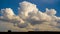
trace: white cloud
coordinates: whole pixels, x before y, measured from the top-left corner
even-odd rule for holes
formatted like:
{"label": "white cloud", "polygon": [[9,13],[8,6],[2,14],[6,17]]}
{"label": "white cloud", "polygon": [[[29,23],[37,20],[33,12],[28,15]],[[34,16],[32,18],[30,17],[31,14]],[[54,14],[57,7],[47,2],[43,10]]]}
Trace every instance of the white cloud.
{"label": "white cloud", "polygon": [[54,9],[50,9],[50,11],[47,7],[46,9],[46,13],[49,15],[55,15],[56,14],[56,10]]}
{"label": "white cloud", "polygon": [[35,14],[38,10],[36,7],[36,5],[29,2],[23,1],[25,2],[20,3],[20,10],[19,8],[20,12],[19,11],[20,14],[19,15],[29,16],[28,15],[28,13],[31,12],[35,12]]}
{"label": "white cloud", "polygon": [[[0,27],[0,31],[5,31],[9,29],[13,31],[16,31],[14,30],[19,31],[60,31],[60,29],[55,26],[60,26],[60,25],[57,24],[60,23],[60,17],[55,16],[56,12],[56,10],[54,9],[50,9],[46,8],[46,12],[42,13],[44,12],[39,11],[35,4],[29,3],[31,2],[24,1],[18,4],[21,6],[18,8],[19,12],[18,16],[16,16],[11,8],[1,9],[1,12],[3,13],[0,13],[4,15],[2,16],[0,16],[0,24],[3,24],[1,25],[0,25],[1,29]],[[5,23],[4,24],[4,22],[5,22]]]}
{"label": "white cloud", "polygon": [[10,8],[5,8],[7,9],[1,9],[1,12],[4,18],[7,19],[12,19],[13,17],[13,15],[16,15],[12,12],[14,11]]}

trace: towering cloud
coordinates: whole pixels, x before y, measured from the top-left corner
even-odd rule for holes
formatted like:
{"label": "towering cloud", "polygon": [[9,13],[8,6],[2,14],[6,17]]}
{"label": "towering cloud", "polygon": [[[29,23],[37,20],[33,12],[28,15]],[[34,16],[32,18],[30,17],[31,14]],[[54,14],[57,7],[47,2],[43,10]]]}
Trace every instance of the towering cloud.
{"label": "towering cloud", "polygon": [[26,17],[28,17],[28,14],[31,12],[37,13],[38,9],[37,10],[36,5],[29,2],[23,1],[25,2],[19,3],[20,5],[20,10],[19,8],[20,12],[19,10],[19,16],[22,15]]}
{"label": "towering cloud", "polygon": [[[3,16],[0,16],[0,24],[3,24],[1,23],[2,21],[5,21],[3,22],[4,23],[4,22],[9,22],[9,23],[12,23],[10,24],[11,26],[9,26],[8,25],[7,26],[5,25],[5,27],[10,27],[10,28],[7,28],[7,29],[11,29],[11,30],[14,29],[15,30],[15,26],[17,28],[18,31],[21,31],[20,29],[24,29],[25,31],[47,31],[48,29],[49,31],[60,31],[60,29],[56,27],[60,27],[60,25],[57,24],[60,24],[60,17],[58,17],[54,15],[56,14],[56,10],[55,9],[48,9],[48,8],[46,8],[46,12],[44,12],[44,13],[41,11],[39,11],[35,4],[32,4],[32,3],[26,1],[23,1],[23,2],[19,3],[19,5],[20,7],[18,9],[19,14],[16,16],[11,8],[1,9],[1,14],[3,14]],[[11,26],[13,26],[14,28],[11,29]],[[3,28],[3,25],[2,25],[2,28]],[[4,17],[2,18],[2,17]],[[6,24],[6,23],[5,23]],[[7,23],[8,24],[8,23]],[[12,25],[11,24],[12,24]],[[23,31],[23,30],[22,31]]]}

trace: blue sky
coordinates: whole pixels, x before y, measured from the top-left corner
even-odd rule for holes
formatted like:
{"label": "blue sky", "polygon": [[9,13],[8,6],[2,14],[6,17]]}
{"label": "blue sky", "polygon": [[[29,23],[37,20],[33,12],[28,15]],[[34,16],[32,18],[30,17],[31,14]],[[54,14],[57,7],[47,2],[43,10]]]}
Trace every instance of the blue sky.
{"label": "blue sky", "polygon": [[55,15],[60,16],[60,0],[0,0],[0,10],[4,8],[12,8],[15,14],[16,14],[17,16],[18,12],[19,3],[23,1],[28,1],[37,5],[37,8],[43,12],[44,12],[46,8],[52,9],[50,8],[52,8],[56,10],[57,12],[57,14]]}

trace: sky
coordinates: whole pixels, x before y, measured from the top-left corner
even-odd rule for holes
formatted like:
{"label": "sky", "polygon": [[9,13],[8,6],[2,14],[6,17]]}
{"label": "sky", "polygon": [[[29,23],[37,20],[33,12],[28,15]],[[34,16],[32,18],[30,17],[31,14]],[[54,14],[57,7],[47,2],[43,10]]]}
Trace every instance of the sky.
{"label": "sky", "polygon": [[[0,31],[9,31],[7,30],[16,31],[20,31],[18,32],[23,31],[60,31],[60,17],[57,16],[60,16],[60,6],[59,8],[60,4],[59,6],[60,0],[0,0],[0,11],[1,9],[0,13],[2,13],[0,15],[2,14],[2,16],[0,16],[0,26]],[[14,13],[15,13],[15,14],[14,15]],[[19,14],[18,15],[18,13],[19,13]],[[37,28],[37,26],[38,26],[38,27]]]}
{"label": "sky", "polygon": [[56,16],[60,16],[60,0],[0,0],[0,10],[4,8],[12,8],[15,14],[18,15],[18,11],[19,3],[23,1],[27,1],[37,5],[37,8],[43,12],[45,11],[45,8],[47,8],[51,9],[52,8],[56,10],[57,12]]}

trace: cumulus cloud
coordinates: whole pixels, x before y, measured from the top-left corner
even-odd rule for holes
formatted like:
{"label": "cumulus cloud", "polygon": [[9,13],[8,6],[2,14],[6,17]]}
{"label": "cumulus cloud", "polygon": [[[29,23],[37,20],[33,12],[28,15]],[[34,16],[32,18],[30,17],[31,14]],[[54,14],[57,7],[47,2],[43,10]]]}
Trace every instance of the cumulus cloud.
{"label": "cumulus cloud", "polygon": [[[7,24],[7,25],[1,25],[0,31],[2,31],[1,29],[3,28],[4,30],[3,31],[8,30],[8,29],[13,30],[14,32],[15,28],[17,28],[17,30],[16,31],[60,31],[60,29],[58,28],[60,25],[57,24],[60,24],[60,17],[58,17],[54,15],[56,14],[56,10],[55,9],[48,9],[48,8],[46,8],[46,12],[43,13],[43,12],[38,10],[38,9],[35,4],[32,4],[33,3],[27,2],[27,1],[23,1],[23,2],[19,3],[19,5],[20,7],[18,9],[19,14],[17,15],[14,14],[13,10],[11,8],[1,9],[0,13],[1,12],[2,16],[0,16],[0,24]],[[8,23],[10,26],[8,26]],[[21,28],[22,30],[20,30]],[[3,23],[2,23],[3,22]],[[4,22],[5,22],[5,23]],[[9,23],[10,23],[10,24]],[[4,28],[3,28],[4,27]],[[8,28],[7,28],[8,27]]]}
{"label": "cumulus cloud", "polygon": [[36,5],[29,2],[23,1],[25,2],[19,3],[20,5],[20,10],[19,8],[20,12],[19,10],[19,15],[24,15],[25,17],[28,16],[29,11],[30,12],[34,12],[35,14],[38,10],[36,7]]}
{"label": "cumulus cloud", "polygon": [[12,12],[14,11],[10,8],[5,8],[7,9],[1,9],[1,12],[4,18],[8,19],[12,19],[13,15],[16,15]]}
{"label": "cumulus cloud", "polygon": [[47,7],[46,9],[46,13],[49,15],[55,15],[56,14],[56,10],[54,9],[50,9],[50,11]]}

